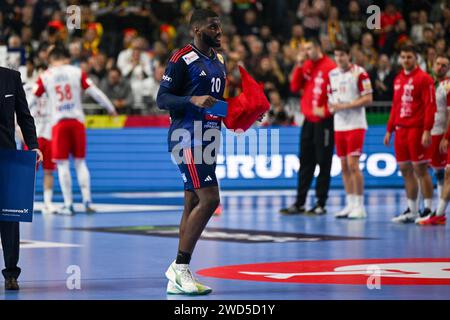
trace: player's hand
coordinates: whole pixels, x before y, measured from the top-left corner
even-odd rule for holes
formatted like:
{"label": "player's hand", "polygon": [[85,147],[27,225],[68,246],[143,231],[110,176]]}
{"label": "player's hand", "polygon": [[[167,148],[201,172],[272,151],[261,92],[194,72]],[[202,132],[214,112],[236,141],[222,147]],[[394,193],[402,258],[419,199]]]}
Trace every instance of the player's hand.
{"label": "player's hand", "polygon": [[32,149],[33,152],[34,150],[37,154],[37,158],[36,162],[39,163],[43,161],[43,156],[42,152],[38,149]]}
{"label": "player's hand", "polygon": [[428,148],[431,144],[431,135],[430,131],[427,131],[427,130],[423,132],[422,139],[422,145],[426,148]]}
{"label": "player's hand", "polygon": [[213,106],[217,101],[217,99],[213,97],[208,95],[203,95],[205,96],[192,96],[190,100],[191,103],[201,108],[209,108]]}
{"label": "player's hand", "polygon": [[440,143],[439,148],[440,152],[443,154],[447,153],[448,147],[448,140],[445,138],[443,138]]}
{"label": "player's hand", "polygon": [[114,111],[109,111],[109,115],[114,117],[118,116],[118,114],[116,110],[112,110]]}
{"label": "player's hand", "polygon": [[264,118],[266,114],[267,113],[264,113],[260,115],[257,120],[258,122],[262,122],[262,121]]}
{"label": "player's hand", "polygon": [[323,118],[325,117],[325,108],[324,106],[318,107],[319,106],[314,106],[313,109],[313,114],[318,117]]}
{"label": "player's hand", "polygon": [[384,145],[388,147],[390,146],[391,134],[390,132],[386,132],[384,139]]}
{"label": "player's hand", "polygon": [[297,66],[301,67],[305,61],[306,59],[306,54],[304,50],[303,49],[299,49],[299,50],[296,57],[296,62]]}

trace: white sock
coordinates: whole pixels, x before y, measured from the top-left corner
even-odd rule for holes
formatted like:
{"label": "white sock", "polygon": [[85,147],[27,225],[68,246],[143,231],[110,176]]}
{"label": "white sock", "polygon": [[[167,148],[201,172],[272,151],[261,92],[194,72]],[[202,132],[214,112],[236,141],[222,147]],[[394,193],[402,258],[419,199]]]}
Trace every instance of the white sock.
{"label": "white sock", "polygon": [[411,213],[415,215],[419,214],[418,213],[417,199],[407,199],[408,206],[410,210],[410,214]]}
{"label": "white sock", "polygon": [[418,189],[418,194],[416,202],[416,207],[418,211],[421,206],[421,200],[423,197],[422,191],[421,188],[421,184],[419,179],[417,179]]}
{"label": "white sock", "polygon": [[432,208],[432,199],[424,199],[424,207],[430,209]]}
{"label": "white sock", "polygon": [[81,190],[83,201],[83,203],[90,202],[91,202],[90,178],[90,174],[88,169],[86,163],[85,159],[75,159],[74,163],[78,181]]}
{"label": "white sock", "polygon": [[64,202],[65,206],[69,206],[73,204],[72,185],[70,170],[69,162],[68,160],[64,160],[62,161],[58,161],[57,167],[58,171],[58,176],[61,189],[61,190],[63,194]]}
{"label": "white sock", "polygon": [[442,199],[440,199],[439,202],[438,208],[436,212],[437,217],[438,216],[442,216],[445,215],[446,208],[449,202]]}
{"label": "white sock", "polygon": [[437,187],[437,191],[439,199],[441,198],[443,189],[443,182],[439,181],[438,180]]}
{"label": "white sock", "polygon": [[52,206],[52,202],[53,190],[51,189],[44,189],[44,202],[45,206],[50,207]]}
{"label": "white sock", "polygon": [[354,205],[354,195],[352,194],[348,194],[346,197],[346,206],[350,207],[351,209]]}
{"label": "white sock", "polygon": [[362,195],[356,195],[354,196],[355,200],[355,206],[359,208],[363,207],[364,205],[364,196]]}

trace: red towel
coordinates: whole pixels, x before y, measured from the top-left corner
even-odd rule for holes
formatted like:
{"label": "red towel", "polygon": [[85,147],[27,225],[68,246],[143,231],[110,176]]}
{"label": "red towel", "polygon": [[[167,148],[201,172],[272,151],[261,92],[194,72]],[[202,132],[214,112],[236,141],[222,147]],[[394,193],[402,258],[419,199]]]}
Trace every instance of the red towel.
{"label": "red towel", "polygon": [[227,99],[228,105],[228,111],[226,116],[223,121],[225,125],[228,129],[236,130],[240,129],[245,131],[249,128],[266,112],[270,109],[270,104],[266,97],[262,86],[260,85],[249,75],[245,69],[239,66],[239,70],[241,75],[242,85],[243,92],[236,97],[229,98]]}

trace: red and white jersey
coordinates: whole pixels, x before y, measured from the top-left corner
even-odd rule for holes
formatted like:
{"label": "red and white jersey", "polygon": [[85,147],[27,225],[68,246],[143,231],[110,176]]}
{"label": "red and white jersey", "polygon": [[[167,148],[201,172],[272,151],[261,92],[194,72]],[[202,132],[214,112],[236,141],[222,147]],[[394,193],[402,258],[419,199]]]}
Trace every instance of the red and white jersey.
{"label": "red and white jersey", "polygon": [[82,107],[82,103],[81,99],[82,91],[87,89],[92,85],[92,81],[87,76],[80,68],[70,65],[62,65],[48,68],[38,79],[34,90],[34,94],[39,97],[45,92],[47,93],[52,110],[52,126],[63,119],[76,119],[83,123],[84,123],[85,117]]}
{"label": "red and white jersey", "polygon": [[439,83],[436,89],[436,102],[437,110],[435,114],[433,130],[432,128],[431,135],[440,135],[445,133],[447,128],[447,120],[448,108],[450,108],[450,79],[447,78]]}
{"label": "red and white jersey", "polygon": [[[372,93],[372,87],[369,75],[368,74],[365,69],[357,65],[352,64],[348,71],[344,71],[338,67],[330,71],[329,75],[328,96],[328,103],[348,103],[353,101],[362,96]],[[345,131],[357,129],[367,129],[368,127],[366,117],[365,106],[339,111],[334,114],[334,131]]]}
{"label": "red and white jersey", "polygon": [[436,110],[436,92],[433,79],[425,72],[418,67],[407,73],[403,70],[397,75],[394,81],[394,93],[391,111],[387,127],[387,132],[393,132],[397,127],[414,128],[422,128],[430,132],[433,127]]}
{"label": "red and white jersey", "polygon": [[29,81],[24,84],[24,89],[29,106],[30,112],[34,119],[36,128],[36,133],[38,138],[44,138],[51,141],[51,132],[52,128],[51,117],[51,107],[49,103],[47,94],[45,93],[40,97],[36,99],[32,99],[35,82],[33,81]]}

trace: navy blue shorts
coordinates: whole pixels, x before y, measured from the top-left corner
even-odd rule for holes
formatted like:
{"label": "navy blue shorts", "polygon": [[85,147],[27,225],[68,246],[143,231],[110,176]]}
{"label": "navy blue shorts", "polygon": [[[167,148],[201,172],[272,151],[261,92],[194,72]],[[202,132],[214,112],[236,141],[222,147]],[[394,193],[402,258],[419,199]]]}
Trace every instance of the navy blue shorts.
{"label": "navy blue shorts", "polygon": [[176,163],[174,158],[172,155],[172,160],[177,164],[183,180],[184,182],[184,190],[193,190],[208,187],[214,186],[218,186],[218,184],[215,172],[216,168],[216,159],[211,163],[208,162],[203,159],[196,160],[199,158],[194,151],[194,149],[188,148],[182,150],[182,163]]}

